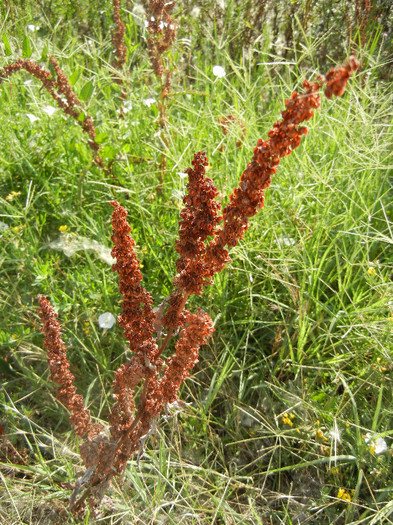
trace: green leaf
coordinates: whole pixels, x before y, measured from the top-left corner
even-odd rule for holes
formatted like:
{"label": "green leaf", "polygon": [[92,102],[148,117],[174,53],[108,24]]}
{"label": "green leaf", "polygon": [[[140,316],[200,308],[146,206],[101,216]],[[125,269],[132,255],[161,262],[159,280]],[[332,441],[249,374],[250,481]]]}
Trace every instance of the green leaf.
{"label": "green leaf", "polygon": [[82,111],[79,115],[77,120],[81,122],[84,122],[86,118],[86,114]]}
{"label": "green leaf", "polygon": [[101,144],[107,140],[108,136],[106,133],[98,133],[95,138],[95,142],[99,144]]}
{"label": "green leaf", "polygon": [[49,49],[49,45],[48,42],[46,42],[43,48],[41,56],[41,61],[46,61]]}
{"label": "green leaf", "polygon": [[81,72],[81,71],[78,67],[71,75],[69,78],[69,82],[71,86],[74,86],[78,80],[80,76]]}
{"label": "green leaf", "polygon": [[54,68],[51,62],[48,63],[48,68],[53,78],[57,77],[56,76],[56,73]]}
{"label": "green leaf", "polygon": [[12,54],[12,49],[9,42],[7,35],[4,32],[3,37],[3,41],[5,48],[5,52],[6,56],[8,56]]}
{"label": "green leaf", "polygon": [[87,101],[92,95],[94,90],[94,86],[92,82],[93,81],[88,81],[83,87],[80,94],[80,99],[84,101]]}
{"label": "green leaf", "polygon": [[103,147],[101,155],[102,157],[107,159],[108,160],[113,160],[115,157],[117,153],[117,150],[110,145],[107,145]]}
{"label": "green leaf", "polygon": [[25,37],[22,44],[22,54],[24,58],[30,58],[32,54],[32,51],[30,41],[28,37],[26,35]]}

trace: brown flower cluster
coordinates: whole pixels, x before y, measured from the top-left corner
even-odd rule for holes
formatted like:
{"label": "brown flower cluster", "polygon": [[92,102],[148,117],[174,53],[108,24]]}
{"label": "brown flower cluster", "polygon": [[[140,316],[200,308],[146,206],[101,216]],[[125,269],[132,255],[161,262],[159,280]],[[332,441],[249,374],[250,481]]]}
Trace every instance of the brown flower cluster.
{"label": "brown flower cluster", "polygon": [[[113,14],[114,28],[111,32],[113,44],[115,52],[115,58],[113,62],[114,68],[120,69],[124,66],[126,59],[127,49],[124,43],[124,37],[126,29],[125,24],[122,22],[120,14],[120,0],[113,0]],[[116,76],[115,81],[120,84],[123,82]]]}
{"label": "brown flower cluster", "polygon": [[193,168],[189,168],[185,171],[188,175],[187,193],[183,199],[185,205],[180,214],[181,219],[179,223],[179,238],[176,242],[175,250],[179,253],[180,257],[176,262],[178,273],[174,279],[175,288],[169,299],[169,306],[164,317],[164,323],[168,328],[173,329],[182,324],[181,314],[188,296],[192,294],[201,295],[203,286],[213,283],[210,279],[206,282],[206,272],[204,260],[204,255],[206,251],[206,239],[214,234],[214,230],[222,218],[219,214],[221,206],[215,199],[218,195],[218,191],[212,180],[205,176],[208,163],[205,153],[197,152],[192,162]]}
{"label": "brown flower cluster", "polygon": [[326,97],[330,99],[333,95],[340,96],[345,92],[346,84],[353,72],[359,68],[359,61],[352,55],[347,62],[335,68],[331,68],[326,75],[326,80],[327,86],[324,93]]}
{"label": "brown flower cluster", "polygon": [[168,358],[166,365],[166,369],[160,387],[165,403],[171,404],[177,401],[177,393],[183,381],[189,376],[189,372],[195,365],[198,361],[198,354],[200,346],[205,344],[212,334],[214,330],[212,321],[209,315],[200,309],[196,313],[192,313],[186,310],[184,320],[185,326],[181,331],[179,340],[177,341],[175,354]]}
{"label": "brown flower cluster", "polygon": [[304,94],[294,92],[286,103],[286,109],[282,113],[282,119],[274,123],[273,127],[268,134],[269,139],[264,141],[260,138],[254,151],[253,158],[242,175],[239,185],[230,196],[230,202],[223,211],[224,223],[222,228],[217,231],[214,238],[207,248],[205,259],[205,266],[208,270],[205,277],[210,278],[216,273],[222,270],[229,259],[227,247],[236,246],[237,242],[242,239],[249,226],[248,219],[257,213],[264,205],[264,190],[270,186],[272,175],[275,174],[281,158],[288,155],[299,146],[303,135],[307,134],[307,128],[300,124],[311,119],[314,109],[320,108],[321,98],[318,92],[326,82],[327,86],[325,93],[328,98],[332,94],[341,95],[344,91],[347,81],[353,72],[359,67],[359,62],[352,56],[347,62],[329,71],[325,77],[319,77],[319,81],[311,82],[307,80],[303,81]]}
{"label": "brown flower cluster", "polygon": [[38,299],[40,307],[42,330],[45,335],[44,344],[47,354],[48,364],[51,374],[50,378],[55,384],[61,385],[57,389],[57,398],[71,411],[70,421],[76,434],[81,437],[86,437],[92,428],[90,412],[85,407],[82,396],[76,393],[76,389],[74,385],[75,377],[69,370],[70,366],[66,354],[66,349],[61,336],[61,331],[57,316],[52,307],[49,301],[45,296],[39,295]]}
{"label": "brown flower cluster", "polygon": [[[212,321],[204,311],[198,310],[195,314],[185,311],[183,317],[183,327],[173,355],[169,357],[164,367],[164,361],[159,357],[163,350],[163,344],[159,350],[153,334],[156,328],[151,296],[141,285],[142,277],[134,248],[135,244],[129,233],[131,229],[126,219],[127,211],[114,200],[112,219],[114,248],[111,255],[117,260],[112,269],[119,274],[119,287],[123,299],[122,314],[118,316],[118,322],[123,328],[125,336],[129,341],[133,356],[116,371],[113,384],[113,396],[115,400],[109,417],[110,435],[106,433],[101,425],[92,425],[89,411],[84,406],[82,397],[76,394],[73,376],[69,370],[70,366],[67,359],[56,314],[46,298],[39,295],[41,317],[52,380],[60,385],[57,396],[71,411],[70,419],[77,434],[85,439],[80,448],[81,456],[87,469],[76,486],[70,501],[70,506],[75,514],[83,513],[86,500],[94,507],[101,500],[112,477],[125,469],[127,462],[134,454],[143,452],[145,439],[155,431],[156,421],[162,410],[178,400],[178,391],[182,383],[198,360],[199,347],[206,343],[213,331]],[[204,156],[196,155],[195,168],[189,170],[191,179],[202,177]],[[142,381],[143,386],[136,408],[133,393]],[[203,225],[195,228],[201,237],[207,236],[210,229]],[[213,191],[207,182],[206,193]]]}
{"label": "brown flower cluster", "polygon": [[[175,40],[177,35],[177,23],[171,15],[176,5],[176,0],[171,0],[167,2],[164,0],[145,0],[148,19],[147,29],[150,35],[148,39],[148,51],[153,70],[160,81],[161,87],[160,99],[158,103],[159,116],[158,123],[162,131],[162,139],[165,146],[169,147],[169,139],[165,131],[165,128],[168,122],[167,111],[167,100],[170,93],[172,82],[172,70],[168,64],[166,54]],[[164,152],[161,154],[159,183],[162,184],[163,180],[163,173],[166,169],[166,156]]]}
{"label": "brown flower cluster", "polygon": [[112,269],[119,274],[119,290],[123,298],[122,307],[122,314],[118,316],[117,322],[123,329],[125,338],[129,341],[131,350],[135,353],[132,360],[119,368],[115,374],[114,393],[117,403],[112,409],[111,420],[111,434],[117,437],[133,424],[133,414],[134,408],[133,393],[136,387],[143,378],[155,376],[157,368],[161,363],[158,359],[158,346],[153,336],[155,315],[153,311],[153,300],[150,293],[141,286],[142,276],[139,267],[140,262],[134,249],[135,242],[129,234],[131,229],[127,221],[127,212],[118,202],[114,201],[110,203],[114,208],[112,219],[113,232],[112,239],[114,246],[112,250],[112,256],[117,260]]}
{"label": "brown flower cluster", "polygon": [[165,68],[163,60],[163,55],[169,51],[172,42],[176,40],[177,32],[177,23],[171,15],[177,2],[174,0],[167,2],[164,0],[149,0],[147,7],[148,18],[148,24],[147,29],[150,34],[148,41],[149,54],[153,69],[156,75],[160,78],[166,73],[166,79],[162,93],[162,98],[168,97],[171,85],[171,71]]}
{"label": "brown flower cluster", "polygon": [[184,207],[180,214],[181,219],[179,223],[179,238],[176,242],[175,250],[179,253],[180,257],[176,262],[178,274],[175,279],[175,285],[180,287],[186,293],[200,295],[202,291],[203,281],[199,280],[196,276],[201,273],[203,262],[203,257],[206,250],[205,243],[208,236],[212,236],[217,224],[223,219],[219,214],[221,205],[215,200],[219,192],[210,178],[205,176],[208,163],[205,153],[197,152],[192,161],[193,168],[189,168],[185,170],[188,175],[187,193],[183,199]]}
{"label": "brown flower cluster", "polygon": [[[56,78],[53,78],[50,71],[30,60],[21,59],[0,69],[0,84],[7,78],[19,71],[24,70],[42,82],[43,86],[55,101],[60,108],[68,115],[72,117],[89,137],[88,144],[94,154],[94,159],[97,165],[104,169],[104,164],[99,155],[100,145],[95,142],[96,132],[92,117],[87,115],[80,101],[73,91],[66,76],[53,56],[49,55],[50,62],[56,74]],[[83,121],[79,118],[82,112],[86,116]]]}

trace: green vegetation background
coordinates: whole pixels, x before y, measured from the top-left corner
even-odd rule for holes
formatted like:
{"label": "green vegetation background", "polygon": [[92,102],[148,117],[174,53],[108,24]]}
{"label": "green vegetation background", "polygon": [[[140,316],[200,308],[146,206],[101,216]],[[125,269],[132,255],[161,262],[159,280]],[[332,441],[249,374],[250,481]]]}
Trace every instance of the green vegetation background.
{"label": "green vegetation background", "polygon": [[[355,48],[363,66],[339,100],[325,100],[309,124],[309,133],[295,153],[283,160],[266,195],[265,208],[253,219],[245,238],[231,253],[233,260],[202,298],[193,298],[190,305],[203,307],[215,321],[216,332],[209,345],[202,349],[199,363],[180,394],[189,405],[185,411],[160,423],[159,433],[151,438],[143,460],[130,462],[124,481],[114,485],[98,523],[266,524],[285,523],[392,523],[392,453],[393,422],[392,389],[393,274],[392,137],[392,14],[387,2],[375,2],[380,18],[369,23],[363,45],[355,23],[344,25],[347,3],[317,2],[307,9],[308,2],[267,2],[263,27],[258,28],[251,2],[180,4],[174,16],[180,21],[179,37],[168,58],[175,73],[169,111],[169,145],[166,149],[157,126],[159,87],[149,65],[143,20],[137,5],[126,1],[121,15],[127,26],[128,61],[123,76],[128,83],[125,120],[119,118],[119,87],[112,81],[111,2],[6,2],[1,7],[0,68],[24,54],[45,65],[48,51],[57,58],[95,122],[105,158],[114,160],[114,179],[95,167],[82,130],[59,110],[49,115],[54,103],[36,80],[23,73],[0,85],[0,327],[1,424],[14,448],[25,458],[26,465],[11,464],[4,445],[1,461],[0,516],[4,523],[73,523],[65,509],[76,472],[81,469],[77,440],[71,432],[66,411],[57,403],[50,383],[36,309],[38,293],[48,294],[59,313],[77,385],[96,417],[105,421],[111,401],[110,388],[114,370],[130,355],[119,328],[100,330],[97,317],[103,312],[120,313],[117,278],[103,258],[111,246],[110,201],[114,196],[127,208],[146,285],[158,304],[171,292],[176,258],[174,247],[186,181],[182,176],[196,150],[206,151],[211,165],[210,173],[226,201],[247,164],[258,138],[265,138],[290,95],[306,79],[344,59]],[[160,153],[167,153],[168,169],[161,194],[157,190]],[[386,441],[388,451],[377,455],[376,443],[366,441],[367,432]],[[237,118],[224,136],[218,119],[230,114]],[[213,65],[221,65],[227,72],[221,80],[212,74]]]}

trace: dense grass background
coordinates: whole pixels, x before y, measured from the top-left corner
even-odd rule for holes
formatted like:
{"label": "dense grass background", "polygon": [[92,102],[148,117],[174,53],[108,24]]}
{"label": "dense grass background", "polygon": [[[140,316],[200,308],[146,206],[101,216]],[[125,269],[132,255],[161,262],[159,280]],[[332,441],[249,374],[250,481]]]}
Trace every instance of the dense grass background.
{"label": "dense grass background", "polygon": [[[365,49],[358,52],[363,67],[340,99],[322,102],[300,147],[282,163],[266,196],[266,206],[253,220],[245,239],[231,253],[233,260],[202,298],[193,298],[190,306],[205,308],[215,321],[216,332],[190,379],[182,387],[182,399],[191,404],[184,412],[161,422],[159,433],[150,440],[144,459],[130,462],[123,482],[115,483],[98,519],[86,517],[85,523],[274,524],[278,523],[371,524],[393,522],[392,447],[393,426],[392,399],[393,264],[392,247],[392,84],[385,52],[392,39],[372,31]],[[53,397],[36,309],[38,293],[48,294],[59,313],[77,385],[97,419],[105,422],[111,402],[110,387],[114,370],[130,355],[119,328],[101,331],[97,319],[102,312],[120,313],[116,277],[101,255],[111,247],[110,202],[115,196],[127,209],[147,286],[158,304],[171,292],[177,254],[173,250],[186,181],[182,175],[196,151],[206,150],[211,166],[209,174],[221,189],[224,204],[251,157],[257,139],[266,135],[293,90],[316,72],[325,72],[332,63],[327,55],[322,62],[318,50],[329,34],[313,38],[308,33],[285,57],[271,53],[268,29],[251,54],[233,53],[228,23],[206,26],[203,46],[193,36],[200,28],[184,7],[177,15],[188,22],[190,43],[182,34],[169,56],[175,73],[170,105],[167,150],[157,128],[157,103],[146,105],[146,99],[158,97],[159,89],[147,57],[144,31],[128,4],[122,14],[127,22],[128,65],[123,77],[129,81],[126,119],[119,119],[119,87],[112,81],[109,1],[94,18],[87,3],[52,3],[52,12],[28,2],[23,6],[16,1],[4,15],[1,32],[7,35],[13,56],[2,46],[1,67],[27,52],[22,40],[28,35],[33,59],[39,61],[47,52],[54,53],[79,95],[88,81],[94,84],[94,93],[85,103],[96,124],[105,157],[115,160],[113,179],[95,166],[81,129],[59,110],[49,117],[46,106],[56,106],[37,81],[23,72],[0,86],[0,263],[1,424],[14,448],[2,446],[0,516],[4,523],[74,523],[65,509],[75,473],[81,469],[77,441],[70,429],[66,412]],[[369,431],[386,440],[388,451],[378,455],[364,440]],[[163,151],[168,155],[168,169],[161,194],[157,190],[159,158]],[[231,113],[239,119],[224,137],[218,119]],[[217,80],[211,72],[216,63],[226,68],[226,77]],[[84,32],[83,20],[93,19]]]}

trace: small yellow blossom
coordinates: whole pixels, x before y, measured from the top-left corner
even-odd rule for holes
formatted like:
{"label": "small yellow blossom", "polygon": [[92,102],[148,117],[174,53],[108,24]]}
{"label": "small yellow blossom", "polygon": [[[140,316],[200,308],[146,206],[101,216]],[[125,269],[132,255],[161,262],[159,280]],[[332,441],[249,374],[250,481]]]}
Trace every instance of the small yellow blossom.
{"label": "small yellow blossom", "polygon": [[350,503],[351,501],[351,496],[349,492],[342,488],[341,487],[338,491],[337,498],[347,502]]}
{"label": "small yellow blossom", "polygon": [[282,422],[285,424],[287,424],[291,427],[293,426],[293,422],[292,421],[288,415],[288,413],[285,413],[282,418]]}
{"label": "small yellow blossom", "polygon": [[58,228],[61,233],[62,231],[62,233],[67,231],[68,230],[68,226],[66,225],[62,225]]}
{"label": "small yellow blossom", "polygon": [[370,275],[376,275],[376,273],[377,273],[375,268],[373,267],[369,267],[367,273]]}
{"label": "small yellow blossom", "polygon": [[321,429],[318,429],[316,433],[316,437],[317,439],[321,439],[325,436],[324,435]]}
{"label": "small yellow blossom", "polygon": [[18,232],[20,228],[17,226],[16,226],[12,228],[13,231],[17,233]]}
{"label": "small yellow blossom", "polygon": [[292,420],[296,417],[295,414],[291,413],[289,415],[290,419],[292,419]]}
{"label": "small yellow blossom", "polygon": [[13,199],[18,196],[22,194],[21,193],[20,191],[18,192],[12,191],[11,193],[6,196],[6,200],[10,202],[12,202]]}
{"label": "small yellow blossom", "polygon": [[89,327],[90,325],[89,321],[85,321],[85,323],[84,323],[86,327]]}

